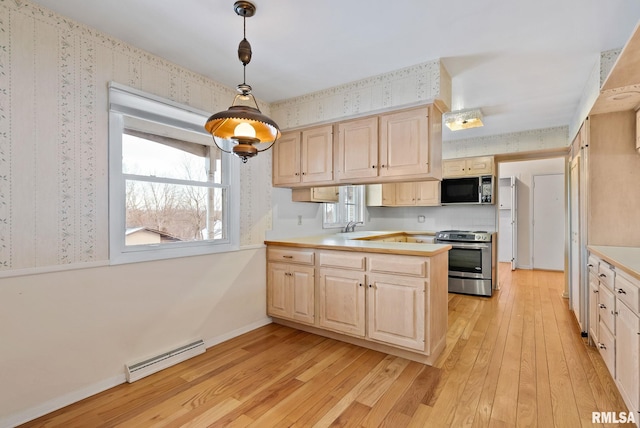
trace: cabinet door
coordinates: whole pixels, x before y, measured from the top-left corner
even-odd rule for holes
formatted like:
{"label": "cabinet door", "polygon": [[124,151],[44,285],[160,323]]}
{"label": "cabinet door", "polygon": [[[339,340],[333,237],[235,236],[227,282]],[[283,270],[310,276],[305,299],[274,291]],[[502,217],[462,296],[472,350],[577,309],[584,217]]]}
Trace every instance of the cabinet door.
{"label": "cabinet door", "polygon": [[599,306],[598,308],[599,301],[598,297],[599,291],[599,282],[596,276],[592,272],[589,275],[589,321],[589,334],[591,339],[593,343],[598,343],[598,337],[597,330],[598,332],[599,314]]}
{"label": "cabinet door", "polygon": [[396,276],[372,275],[369,277],[368,292],[368,338],[421,351],[425,350],[425,279],[405,278]]}
{"label": "cabinet door", "polygon": [[301,165],[302,173],[302,183],[315,183],[333,181],[333,134],[331,125],[329,125],[302,131]]}
{"label": "cabinet door", "polygon": [[338,159],[339,165],[337,169],[339,180],[350,180],[354,179],[376,177],[378,174],[378,117],[374,117],[342,123],[338,125],[339,134],[338,155]]}
{"label": "cabinet door", "polygon": [[314,296],[314,268],[309,267],[292,265],[290,268],[291,290],[291,316],[294,320],[312,324],[314,324],[315,319],[314,312],[315,301]]}
{"label": "cabinet door", "polygon": [[335,186],[331,186],[329,187],[320,187],[312,188],[312,196],[314,201],[330,202],[339,202],[339,188]]}
{"label": "cabinet door", "polygon": [[616,303],[616,369],[615,378],[621,393],[625,399],[626,403],[631,406],[630,410],[636,413],[639,409],[640,403],[640,378],[639,374],[640,366],[640,318],[630,310],[625,304],[618,300]]}
{"label": "cabinet door", "polygon": [[451,160],[443,160],[443,178],[448,178],[461,177],[466,175],[466,163],[464,159],[455,159]]}
{"label": "cabinet door", "polygon": [[428,109],[421,108],[402,112],[388,114],[380,116],[380,176],[393,177],[430,173],[429,156],[429,148]]}
{"label": "cabinet door", "polygon": [[320,300],[319,305],[320,310],[319,319],[319,325],[324,328],[347,334],[364,337],[365,331],[365,274],[361,272],[333,269],[320,269],[319,296]]}
{"label": "cabinet door", "polygon": [[431,206],[440,205],[440,181],[426,181],[424,182],[419,182],[415,183],[416,189],[416,205],[421,206]]}
{"label": "cabinet door", "polygon": [[466,164],[466,175],[493,175],[493,167],[494,159],[490,155],[485,157],[479,157],[467,159]]}
{"label": "cabinet door", "polygon": [[283,133],[281,137],[273,147],[273,185],[298,184],[301,180],[300,161],[300,138],[301,136],[299,132],[293,132],[289,133]]}
{"label": "cabinet door", "polygon": [[610,373],[613,377],[615,373],[615,339],[613,335],[605,325],[600,321],[598,329],[598,338],[599,336],[598,348],[599,352],[603,359]]}
{"label": "cabinet door", "polygon": [[288,290],[289,269],[288,264],[278,263],[268,263],[267,293],[267,315],[285,318],[290,318],[290,305],[291,294]]}
{"label": "cabinet door", "polygon": [[410,182],[406,183],[395,183],[395,205],[404,206],[411,206],[416,204],[416,192],[414,183]]}
{"label": "cabinet door", "polygon": [[382,185],[382,206],[393,206],[396,204],[396,200],[395,193],[396,187],[395,183],[387,183]]}

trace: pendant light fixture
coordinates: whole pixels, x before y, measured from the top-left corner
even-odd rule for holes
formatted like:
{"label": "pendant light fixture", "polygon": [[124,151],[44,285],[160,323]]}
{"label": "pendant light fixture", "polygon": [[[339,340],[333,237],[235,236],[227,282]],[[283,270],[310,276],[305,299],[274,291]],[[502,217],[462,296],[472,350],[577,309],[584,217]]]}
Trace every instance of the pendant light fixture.
{"label": "pendant light fixture", "polygon": [[253,16],[257,9],[250,1],[235,1],[234,6],[235,13],[243,18],[244,27],[243,38],[238,47],[238,57],[243,65],[243,83],[237,86],[238,93],[234,98],[232,105],[229,109],[212,115],[205,124],[205,129],[212,134],[214,144],[221,150],[227,153],[232,153],[241,158],[243,163],[260,152],[270,149],[281,135],[278,125],[272,119],[261,113],[254,97],[251,92],[252,88],[246,82],[246,65],[250,62],[252,54],[251,46],[246,37],[246,18]]}

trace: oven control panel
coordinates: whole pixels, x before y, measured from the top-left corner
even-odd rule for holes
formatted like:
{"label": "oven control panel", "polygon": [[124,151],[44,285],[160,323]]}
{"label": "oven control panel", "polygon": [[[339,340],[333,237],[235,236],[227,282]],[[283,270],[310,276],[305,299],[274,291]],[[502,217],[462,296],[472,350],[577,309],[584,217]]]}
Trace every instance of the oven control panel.
{"label": "oven control panel", "polygon": [[484,231],[459,231],[441,231],[436,234],[436,240],[442,241],[465,242],[491,242],[491,233]]}

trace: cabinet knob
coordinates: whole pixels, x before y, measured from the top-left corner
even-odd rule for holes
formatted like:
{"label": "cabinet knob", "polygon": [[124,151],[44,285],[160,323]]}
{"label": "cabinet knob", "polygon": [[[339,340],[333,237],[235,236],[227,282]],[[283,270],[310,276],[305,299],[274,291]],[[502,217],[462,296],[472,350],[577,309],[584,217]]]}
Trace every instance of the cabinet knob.
{"label": "cabinet knob", "polygon": [[375,169],[376,167],[376,165],[372,165],[372,168]]}
{"label": "cabinet knob", "polygon": [[306,175],[306,172],[303,172],[302,175]]}
{"label": "cabinet knob", "polygon": [[385,168],[385,165],[381,165],[381,168]]}
{"label": "cabinet knob", "polygon": [[618,294],[626,294],[626,292],[622,289],[620,288],[617,290]]}
{"label": "cabinet knob", "polygon": [[593,290],[593,293],[599,293],[599,290]]}
{"label": "cabinet knob", "polygon": [[283,255],[283,258],[291,259],[294,257],[291,255]]}
{"label": "cabinet knob", "polygon": [[361,283],[359,283],[359,287],[362,287],[364,285]]}
{"label": "cabinet knob", "polygon": [[593,266],[595,265],[591,264],[586,265],[591,268],[591,267],[595,267]]}
{"label": "cabinet knob", "polygon": [[606,309],[606,305],[605,305],[601,303],[599,305],[600,310],[601,309]]}
{"label": "cabinet knob", "polygon": [[368,288],[372,288],[372,284],[367,285],[370,287]]}
{"label": "cabinet knob", "polygon": [[599,343],[598,346],[600,349],[606,349],[606,347],[603,343]]}
{"label": "cabinet knob", "polygon": [[295,176],[299,176],[300,174],[296,172],[295,175]]}
{"label": "cabinet knob", "polygon": [[606,277],[606,274],[602,273],[598,275],[600,276],[598,277]]}

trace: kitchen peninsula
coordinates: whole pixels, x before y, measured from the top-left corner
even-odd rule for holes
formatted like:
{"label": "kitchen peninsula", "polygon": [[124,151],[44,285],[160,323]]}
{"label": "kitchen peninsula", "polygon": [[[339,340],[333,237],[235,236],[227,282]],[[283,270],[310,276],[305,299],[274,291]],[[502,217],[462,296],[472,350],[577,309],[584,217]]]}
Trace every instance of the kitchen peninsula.
{"label": "kitchen peninsula", "polygon": [[447,281],[449,245],[422,243],[423,239],[409,232],[394,231],[376,232],[370,230],[299,238],[265,241],[267,248],[267,313],[277,323],[427,364],[433,364],[446,345],[447,323]]}

